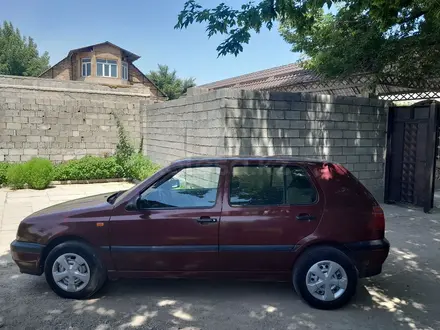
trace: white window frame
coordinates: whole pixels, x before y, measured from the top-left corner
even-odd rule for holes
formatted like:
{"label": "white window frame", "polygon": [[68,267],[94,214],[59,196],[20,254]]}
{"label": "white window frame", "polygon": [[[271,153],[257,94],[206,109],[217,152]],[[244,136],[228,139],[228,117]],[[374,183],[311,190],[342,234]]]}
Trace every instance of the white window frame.
{"label": "white window frame", "polygon": [[122,79],[124,80],[128,80],[128,63],[126,62],[122,62]]}
{"label": "white window frame", "polygon": [[[91,63],[91,58],[82,58],[81,61],[81,75],[82,77],[86,77],[91,76],[91,70],[92,72]],[[90,66],[90,70],[87,69],[88,65]]]}
{"label": "white window frame", "polygon": [[[96,68],[96,76],[98,77],[117,78],[118,78],[118,62],[117,60],[97,59]],[[112,76],[111,73],[111,67],[114,66],[116,67],[116,76]],[[102,65],[102,75],[99,75],[98,73],[98,69],[99,65]],[[108,68],[108,75],[105,74],[105,69],[106,65]],[[117,63],[112,63],[115,62]]]}

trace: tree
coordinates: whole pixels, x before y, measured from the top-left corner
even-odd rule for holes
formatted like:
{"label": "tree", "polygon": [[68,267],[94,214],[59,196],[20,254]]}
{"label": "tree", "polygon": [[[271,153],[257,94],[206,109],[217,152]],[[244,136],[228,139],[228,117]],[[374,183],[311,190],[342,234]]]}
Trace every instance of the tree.
{"label": "tree", "polygon": [[23,76],[38,76],[49,67],[49,56],[47,52],[40,56],[36,44],[31,37],[22,37],[19,30],[14,28],[11,22],[4,21],[2,26],[0,26],[0,74]]}
{"label": "tree", "polygon": [[261,0],[257,3],[250,2],[242,5],[240,9],[235,9],[222,3],[211,9],[202,8],[195,0],[188,0],[180,14],[175,28],[184,29],[195,22],[207,24],[207,33],[209,37],[216,34],[226,35],[226,39],[217,47],[218,55],[234,54],[236,56],[243,51],[243,44],[247,44],[251,37],[251,32],[259,32],[263,27],[271,29],[275,21],[280,22],[280,32],[286,41],[292,45],[292,51],[302,53],[305,57],[302,63],[305,67],[313,70],[327,77],[339,77],[357,73],[371,73],[378,78],[393,75],[401,79],[422,81],[428,77],[440,76],[440,5],[438,0]]}
{"label": "tree", "polygon": [[178,98],[186,92],[188,88],[195,86],[195,78],[191,78],[183,79],[177,77],[176,70],[170,71],[169,66],[165,65],[158,64],[158,71],[152,71],[146,76],[154,82],[156,86],[166,94],[170,100]]}

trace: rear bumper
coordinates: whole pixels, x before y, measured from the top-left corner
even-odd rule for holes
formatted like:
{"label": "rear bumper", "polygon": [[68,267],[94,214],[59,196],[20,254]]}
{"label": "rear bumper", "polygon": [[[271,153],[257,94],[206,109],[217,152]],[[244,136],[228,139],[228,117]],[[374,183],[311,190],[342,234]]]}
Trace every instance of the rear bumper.
{"label": "rear bumper", "polygon": [[12,258],[15,262],[19,268],[21,273],[36,275],[41,275],[43,271],[42,267],[40,265],[41,256],[45,245],[38,244],[36,243],[22,242],[14,240],[11,244],[10,247]]}
{"label": "rear bumper", "polygon": [[345,244],[345,246],[349,252],[349,256],[354,262],[358,270],[360,278],[365,277],[369,277],[374,276],[380,274],[382,270],[382,266],[388,256],[390,247],[389,241],[385,238],[380,240],[364,241],[358,242]]}

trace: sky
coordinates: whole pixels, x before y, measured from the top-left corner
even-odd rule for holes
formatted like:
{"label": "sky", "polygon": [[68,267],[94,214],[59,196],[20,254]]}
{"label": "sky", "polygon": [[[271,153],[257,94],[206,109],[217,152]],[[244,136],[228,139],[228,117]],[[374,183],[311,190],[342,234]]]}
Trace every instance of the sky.
{"label": "sky", "polygon": [[[0,22],[11,21],[23,35],[33,37],[40,52],[48,51],[50,56],[50,64],[53,65],[66,56],[69,50],[102,42],[109,41],[142,57],[134,63],[145,73],[157,68],[157,64],[165,64],[176,70],[179,77],[194,77],[198,85],[298,61],[299,55],[290,51],[290,46],[280,36],[276,28],[270,31],[264,30],[252,37],[249,44],[244,46],[244,52],[236,57],[232,55],[217,58],[216,46],[225,38],[217,35],[209,39],[205,32],[206,25],[194,24],[185,30],[174,30],[178,14],[183,7],[185,0],[133,0],[129,1],[97,0],[1,0],[0,13]],[[221,2],[236,6],[242,5],[246,0],[200,0],[201,5],[214,6]]]}

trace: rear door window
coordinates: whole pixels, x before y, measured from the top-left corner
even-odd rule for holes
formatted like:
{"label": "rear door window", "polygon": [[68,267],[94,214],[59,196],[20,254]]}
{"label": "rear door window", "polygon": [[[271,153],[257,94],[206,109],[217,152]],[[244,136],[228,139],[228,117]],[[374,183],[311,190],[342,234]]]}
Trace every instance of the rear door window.
{"label": "rear door window", "polygon": [[316,189],[311,182],[306,171],[302,168],[294,166],[234,166],[233,169],[230,184],[230,193],[229,202],[231,206],[259,206],[282,205],[303,205],[312,204],[316,201],[317,197]]}

